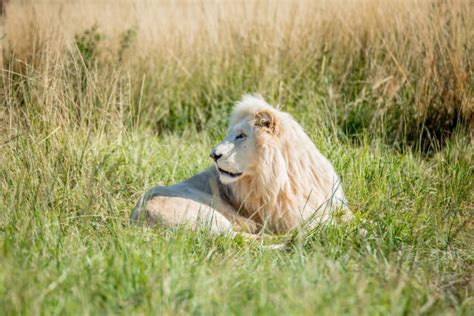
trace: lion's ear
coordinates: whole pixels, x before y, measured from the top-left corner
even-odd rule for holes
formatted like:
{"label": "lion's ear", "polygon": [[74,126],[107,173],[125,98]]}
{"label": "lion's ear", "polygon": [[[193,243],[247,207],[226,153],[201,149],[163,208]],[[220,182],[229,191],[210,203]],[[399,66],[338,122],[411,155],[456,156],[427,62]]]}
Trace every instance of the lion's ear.
{"label": "lion's ear", "polygon": [[269,111],[263,111],[257,112],[255,115],[255,125],[266,129],[270,132],[274,134],[276,134],[277,130],[277,120],[273,113]]}

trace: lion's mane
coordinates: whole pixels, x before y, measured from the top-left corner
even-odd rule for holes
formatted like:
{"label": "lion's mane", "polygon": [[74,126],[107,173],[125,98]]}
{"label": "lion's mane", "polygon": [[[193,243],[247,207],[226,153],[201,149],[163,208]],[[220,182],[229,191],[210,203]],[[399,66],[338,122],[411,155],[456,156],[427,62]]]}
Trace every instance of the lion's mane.
{"label": "lion's mane", "polygon": [[254,123],[259,113],[266,113],[272,116],[274,125],[272,132],[261,128],[254,128],[258,153],[258,161],[252,168],[248,175],[236,182],[228,185],[222,185],[227,198],[241,214],[252,219],[261,224],[265,225],[274,232],[285,232],[304,221],[321,221],[326,219],[335,208],[344,204],[345,200],[339,179],[334,170],[332,165],[318,150],[300,125],[288,114],[278,110],[269,105],[261,97],[247,95],[234,107],[229,123],[231,127],[241,120],[246,119]]}

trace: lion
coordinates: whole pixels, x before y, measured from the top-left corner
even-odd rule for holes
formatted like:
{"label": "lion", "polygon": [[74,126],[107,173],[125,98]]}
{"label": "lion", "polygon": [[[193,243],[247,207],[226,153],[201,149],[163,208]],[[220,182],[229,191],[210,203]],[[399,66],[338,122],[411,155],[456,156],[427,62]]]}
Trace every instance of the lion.
{"label": "lion", "polygon": [[347,221],[353,217],[346,200],[339,178],[330,162],[320,152],[300,125],[290,115],[271,106],[260,95],[244,95],[234,107],[230,116],[228,132],[223,141],[210,151],[214,166],[182,182],[168,187],[162,186],[154,187],[142,196],[133,211],[131,218],[132,222],[144,222],[149,225],[161,224],[171,227],[185,225],[193,229],[208,228],[212,233],[223,234],[257,234],[264,231],[275,234],[283,234],[299,227],[313,227],[317,224],[325,224],[337,218]]}

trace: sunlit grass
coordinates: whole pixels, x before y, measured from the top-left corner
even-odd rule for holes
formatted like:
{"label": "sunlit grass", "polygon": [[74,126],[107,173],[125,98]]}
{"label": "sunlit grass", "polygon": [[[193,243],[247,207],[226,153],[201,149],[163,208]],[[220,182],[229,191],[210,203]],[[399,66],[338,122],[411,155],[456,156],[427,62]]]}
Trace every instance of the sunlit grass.
{"label": "sunlit grass", "polygon": [[[17,1],[9,1],[2,31],[3,64],[0,81],[0,314],[300,314],[339,315],[472,314],[474,299],[473,267],[474,263],[474,150],[472,140],[472,57],[473,29],[472,6],[463,1],[427,2],[423,1],[237,2],[227,6],[214,2],[103,2]],[[208,150],[223,137],[230,108],[244,93],[261,92],[268,101],[293,114],[336,168],[356,218],[353,223],[278,236],[266,236],[264,242],[210,235],[206,232],[129,226],[130,211],[144,191],[157,184],[168,185],[186,179],[209,166]],[[284,249],[272,250],[264,245],[285,242]]]}
{"label": "sunlit grass", "polygon": [[[366,143],[356,146],[338,140],[321,131],[313,133],[314,140],[331,159],[342,176],[350,203],[359,220],[348,226],[324,228],[283,238],[289,242],[285,249],[274,251],[262,248],[259,242],[210,236],[205,232],[195,233],[184,230],[151,229],[129,226],[128,220],[131,208],[144,190],[155,184],[171,184],[191,176],[209,165],[207,151],[214,141],[207,133],[160,136],[138,131],[88,136],[77,132],[72,138],[60,131],[43,141],[45,135],[22,136],[3,146],[0,174],[1,183],[0,210],[2,269],[0,273],[2,306],[5,313],[63,313],[131,312],[164,313],[303,313],[402,314],[407,312],[456,313],[467,314],[472,306],[472,224],[472,152],[462,140],[430,160],[417,155],[395,153],[380,145]],[[368,230],[367,236],[363,239],[358,228],[361,224]]]}

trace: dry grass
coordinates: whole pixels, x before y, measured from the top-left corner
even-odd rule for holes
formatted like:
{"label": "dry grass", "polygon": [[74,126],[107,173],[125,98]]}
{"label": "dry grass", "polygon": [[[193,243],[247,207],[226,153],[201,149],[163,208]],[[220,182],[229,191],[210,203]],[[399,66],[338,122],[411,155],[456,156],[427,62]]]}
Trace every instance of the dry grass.
{"label": "dry grass", "polygon": [[[200,127],[211,120],[216,108],[227,107],[241,92],[258,91],[287,107],[312,110],[326,113],[346,134],[353,135],[367,130],[381,134],[394,144],[421,144],[425,149],[435,146],[454,131],[460,122],[472,129],[474,105],[472,84],[474,29],[473,6],[467,1],[364,1],[293,2],[289,1],[200,2],[108,1],[25,1],[8,3],[5,23],[6,69],[19,70],[43,84],[31,83],[31,88],[42,102],[58,102],[52,108],[63,107],[71,97],[82,111],[91,111],[91,99],[73,93],[85,76],[89,80],[83,88],[119,104],[120,111],[146,117],[145,123],[159,129],[183,127],[190,122]],[[71,62],[79,69],[83,63],[87,74],[70,78]],[[86,29],[99,36],[98,40],[77,39]],[[123,89],[128,90],[129,101],[115,95],[125,93]],[[114,86],[126,76],[125,86]],[[78,51],[78,41],[86,46]]]}

